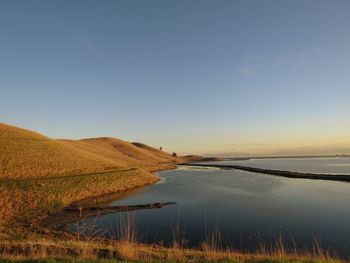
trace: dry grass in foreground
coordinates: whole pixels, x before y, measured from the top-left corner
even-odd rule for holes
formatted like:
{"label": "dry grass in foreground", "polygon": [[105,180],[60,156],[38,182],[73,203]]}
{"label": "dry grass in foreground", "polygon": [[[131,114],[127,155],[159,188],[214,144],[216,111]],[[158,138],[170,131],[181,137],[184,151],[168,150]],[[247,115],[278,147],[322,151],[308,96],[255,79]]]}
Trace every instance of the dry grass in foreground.
{"label": "dry grass in foreground", "polygon": [[0,258],[10,260],[42,260],[45,262],[54,259],[66,260],[74,262],[84,260],[96,262],[113,262],[119,260],[133,262],[335,262],[342,262],[327,251],[322,249],[319,243],[315,242],[313,248],[309,250],[303,250],[287,246],[281,236],[272,244],[259,243],[259,249],[254,252],[242,252],[227,248],[221,247],[220,233],[216,231],[208,235],[199,248],[195,249],[186,248],[177,234],[175,228],[173,241],[171,246],[167,247],[156,244],[146,244],[138,243],[137,233],[135,230],[134,218],[130,214],[123,222],[119,222],[118,237],[118,241],[110,240],[99,240],[88,234],[88,232],[79,232],[75,237],[68,240],[53,240],[43,239],[28,241],[7,241],[0,242]]}
{"label": "dry grass in foreground", "polygon": [[42,260],[45,262],[54,259],[59,259],[63,261],[79,261],[84,260],[96,262],[104,261],[109,262],[119,260],[133,262],[332,262],[336,263],[342,261],[332,257],[327,253],[316,247],[311,251],[305,251],[289,250],[279,245],[268,251],[258,251],[254,253],[242,253],[237,251],[212,247],[210,244],[204,245],[198,249],[189,249],[181,247],[176,244],[172,247],[164,247],[156,245],[144,245],[125,240],[117,242],[97,242],[92,240],[78,241],[63,241],[41,240],[40,241],[14,242],[0,243],[0,258],[10,260],[33,260],[37,261]]}

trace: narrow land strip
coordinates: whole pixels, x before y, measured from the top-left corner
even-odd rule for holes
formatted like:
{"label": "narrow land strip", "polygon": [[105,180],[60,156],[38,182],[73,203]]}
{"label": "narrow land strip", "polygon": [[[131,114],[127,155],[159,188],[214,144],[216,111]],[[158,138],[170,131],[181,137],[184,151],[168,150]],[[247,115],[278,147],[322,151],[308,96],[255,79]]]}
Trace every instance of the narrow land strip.
{"label": "narrow land strip", "polygon": [[336,174],[325,174],[307,173],[288,171],[268,169],[259,168],[243,166],[239,165],[232,165],[210,164],[187,163],[185,163],[187,164],[179,164],[182,165],[188,166],[205,167],[209,167],[225,169],[233,169],[247,171],[256,173],[272,175],[284,177],[289,178],[307,179],[324,180],[350,182],[350,175]]}

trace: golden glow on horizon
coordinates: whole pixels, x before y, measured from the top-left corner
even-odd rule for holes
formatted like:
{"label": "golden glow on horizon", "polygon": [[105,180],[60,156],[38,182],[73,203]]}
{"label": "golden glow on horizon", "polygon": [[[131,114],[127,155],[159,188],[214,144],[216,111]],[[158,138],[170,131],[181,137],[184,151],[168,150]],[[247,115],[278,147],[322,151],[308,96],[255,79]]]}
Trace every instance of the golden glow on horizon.
{"label": "golden glow on horizon", "polygon": [[272,121],[264,124],[248,123],[237,124],[233,123],[227,123],[220,130],[213,125],[201,131],[196,131],[188,130],[181,134],[177,134],[170,139],[167,137],[155,138],[164,142],[164,146],[172,151],[176,151],[180,154],[208,154],[235,153],[236,155],[245,154],[257,154],[261,155],[282,152],[294,154],[312,154],[316,155],[333,154],[350,154],[350,123],[339,116],[335,116],[332,118],[326,118],[326,116],[316,116],[312,118],[301,119],[279,122],[279,123]]}
{"label": "golden glow on horizon", "polygon": [[208,140],[203,137],[202,138],[198,137],[185,143],[183,138],[178,144],[175,139],[169,147],[178,149],[179,154],[212,154],[235,153],[236,155],[245,154],[255,154],[260,155],[277,153],[281,152],[296,154],[342,154],[345,148],[345,154],[350,154],[350,137],[344,134],[335,133],[334,135],[328,134],[322,135],[318,134],[305,136],[293,134],[288,135],[282,134],[279,136],[261,136],[263,135],[255,136],[240,137],[236,136],[223,136],[216,139],[218,140]]}

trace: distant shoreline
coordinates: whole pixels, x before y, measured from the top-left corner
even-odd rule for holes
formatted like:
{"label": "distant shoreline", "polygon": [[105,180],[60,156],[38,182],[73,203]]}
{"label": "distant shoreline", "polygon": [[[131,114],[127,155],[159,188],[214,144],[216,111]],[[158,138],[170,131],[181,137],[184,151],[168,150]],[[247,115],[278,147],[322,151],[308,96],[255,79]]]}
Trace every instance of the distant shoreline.
{"label": "distant shoreline", "polygon": [[288,159],[307,158],[326,158],[337,157],[341,158],[350,157],[350,155],[343,154],[341,155],[308,155],[302,156],[304,155],[280,156],[261,156],[253,157],[255,156],[245,157],[217,157],[223,160],[230,160],[237,161],[242,160],[261,159]]}
{"label": "distant shoreline", "polygon": [[279,176],[288,178],[303,179],[326,180],[335,181],[350,182],[350,175],[336,174],[327,174],[307,173],[297,172],[280,170],[268,169],[252,167],[239,165],[232,165],[206,164],[190,163],[180,164],[181,165],[188,166],[205,167],[209,167],[225,169],[233,169],[251,172],[270,175]]}

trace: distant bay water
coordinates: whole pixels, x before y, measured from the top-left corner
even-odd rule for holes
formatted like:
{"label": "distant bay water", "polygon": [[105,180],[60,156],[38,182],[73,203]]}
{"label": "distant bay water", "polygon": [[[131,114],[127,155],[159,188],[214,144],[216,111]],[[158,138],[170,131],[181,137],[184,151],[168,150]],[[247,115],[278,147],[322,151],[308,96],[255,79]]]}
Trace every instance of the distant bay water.
{"label": "distant bay water", "polygon": [[306,173],[333,174],[350,174],[350,157],[320,157],[318,158],[293,158],[253,159],[233,161],[229,161],[209,162],[206,164],[217,164],[228,165],[233,164],[251,167],[258,168],[288,171]]}

